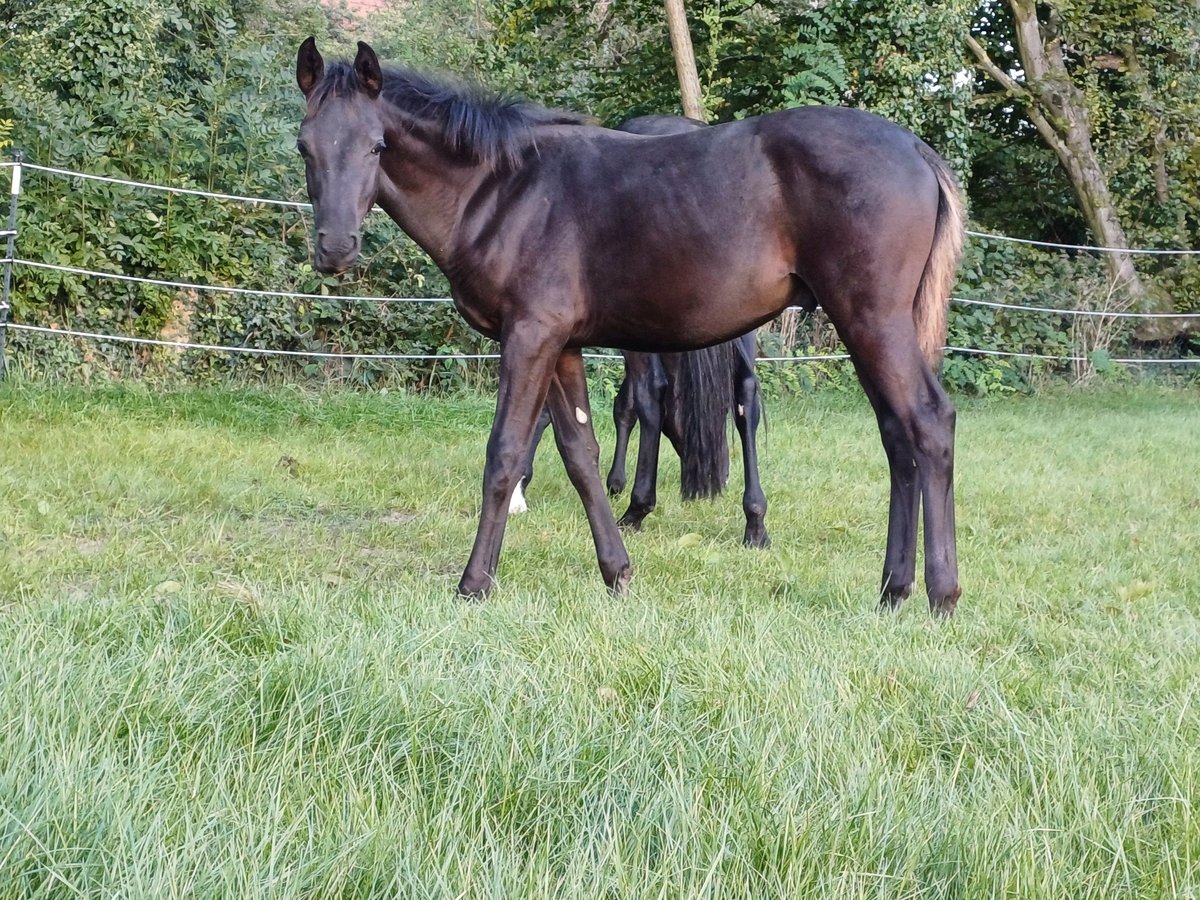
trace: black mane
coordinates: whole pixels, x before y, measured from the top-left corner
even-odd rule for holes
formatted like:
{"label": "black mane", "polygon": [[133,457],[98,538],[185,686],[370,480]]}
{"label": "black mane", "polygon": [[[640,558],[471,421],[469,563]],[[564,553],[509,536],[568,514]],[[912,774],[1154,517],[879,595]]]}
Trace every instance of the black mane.
{"label": "black mane", "polygon": [[[421,121],[435,123],[444,148],[457,156],[493,167],[517,167],[525,149],[535,142],[534,128],[547,125],[583,125],[596,123],[593,118],[582,114],[543,107],[515,96],[496,93],[406,69],[390,67],[384,69],[382,96],[387,101]],[[329,96],[347,96],[361,88],[352,64],[339,61],[329,65],[315,95],[318,104]]]}

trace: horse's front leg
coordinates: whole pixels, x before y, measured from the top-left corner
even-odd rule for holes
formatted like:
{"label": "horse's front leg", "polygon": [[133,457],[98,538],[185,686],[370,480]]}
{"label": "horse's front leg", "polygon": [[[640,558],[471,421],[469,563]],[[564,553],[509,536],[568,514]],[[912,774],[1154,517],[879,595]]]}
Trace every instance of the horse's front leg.
{"label": "horse's front leg", "polygon": [[631,563],[613,516],[598,470],[599,450],[590,417],[585,370],[581,353],[575,349],[563,353],[559,358],[548,396],[548,403],[554,425],[555,438],[567,472],[583,503],[591,530],[602,575],[609,588],[618,593],[624,592],[632,575]]}
{"label": "horse's front leg", "polygon": [[548,388],[561,345],[544,334],[533,324],[514,328],[502,338],[499,386],[496,413],[487,446],[480,519],[474,546],[457,590],[462,596],[482,598],[493,586],[509,510],[509,503],[528,459],[535,426],[546,399]]}

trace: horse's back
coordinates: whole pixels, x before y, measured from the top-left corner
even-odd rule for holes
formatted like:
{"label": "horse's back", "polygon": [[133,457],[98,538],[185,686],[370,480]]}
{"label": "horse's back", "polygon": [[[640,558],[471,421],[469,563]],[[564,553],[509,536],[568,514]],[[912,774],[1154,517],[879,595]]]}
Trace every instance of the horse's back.
{"label": "horse's back", "polygon": [[808,245],[823,229],[849,230],[888,227],[891,216],[924,218],[936,212],[937,181],[921,150],[932,153],[912,132],[875,114],[851,108],[811,106],[706,127],[679,117],[643,117],[621,127],[641,135],[603,146],[606,166],[589,167],[588,175],[599,180],[614,218],[593,220],[600,225],[616,220],[624,231],[631,217],[647,225],[647,232],[679,235],[701,253],[720,259],[720,249],[707,245],[718,221],[723,241],[739,230],[762,240],[764,223],[786,223],[782,240]]}
{"label": "horse's back", "polygon": [[873,114],[857,109],[813,106],[788,110],[759,118],[755,134],[762,153],[778,177],[781,192],[795,212],[818,216],[824,224],[841,216],[859,219],[877,217],[888,212],[889,205],[898,200],[907,202],[924,193],[924,208],[936,208],[937,182],[922,150],[931,153],[921,140],[909,130]]}

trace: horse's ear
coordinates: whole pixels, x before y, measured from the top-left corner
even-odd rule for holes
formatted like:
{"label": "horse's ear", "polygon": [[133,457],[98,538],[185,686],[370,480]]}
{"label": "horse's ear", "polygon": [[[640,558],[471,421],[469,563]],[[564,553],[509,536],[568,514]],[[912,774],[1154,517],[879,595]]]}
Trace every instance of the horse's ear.
{"label": "horse's ear", "polygon": [[354,69],[361,85],[370,97],[377,97],[382,89],[383,77],[382,69],[375,51],[366,43],[359,41],[357,54],[354,63]]}
{"label": "horse's ear", "polygon": [[297,57],[296,74],[297,84],[306,98],[321,80],[324,73],[324,61],[317,49],[315,40],[311,35],[300,46]]}

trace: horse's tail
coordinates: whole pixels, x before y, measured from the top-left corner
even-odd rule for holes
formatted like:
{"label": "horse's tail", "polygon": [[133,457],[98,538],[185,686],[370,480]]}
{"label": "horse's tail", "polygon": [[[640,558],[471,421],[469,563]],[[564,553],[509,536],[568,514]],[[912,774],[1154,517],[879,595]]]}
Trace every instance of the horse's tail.
{"label": "horse's tail", "polygon": [[965,201],[956,177],[942,158],[928,146],[920,144],[918,149],[935,174],[939,189],[939,199],[933,244],[914,300],[913,317],[922,353],[935,373],[939,370],[946,338],[948,310],[965,233]]}
{"label": "horse's tail", "polygon": [[735,350],[733,342],[725,342],[713,346],[681,354],[677,401],[682,420],[681,484],[683,500],[715,497],[722,492],[729,470],[729,451],[726,422],[733,405],[733,377]]}

